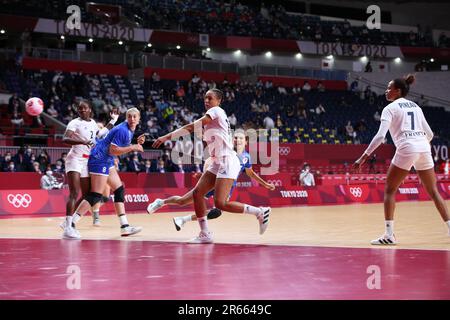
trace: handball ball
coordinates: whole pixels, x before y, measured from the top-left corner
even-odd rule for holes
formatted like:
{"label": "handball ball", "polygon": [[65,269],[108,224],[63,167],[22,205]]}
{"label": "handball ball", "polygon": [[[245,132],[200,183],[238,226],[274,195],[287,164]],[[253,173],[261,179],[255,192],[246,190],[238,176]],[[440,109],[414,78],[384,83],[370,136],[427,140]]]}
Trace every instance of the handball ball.
{"label": "handball ball", "polygon": [[44,106],[44,105],[43,101],[39,98],[35,97],[33,97],[27,100],[25,105],[26,107],[26,111],[29,115],[33,116],[37,116],[41,114],[43,110]]}

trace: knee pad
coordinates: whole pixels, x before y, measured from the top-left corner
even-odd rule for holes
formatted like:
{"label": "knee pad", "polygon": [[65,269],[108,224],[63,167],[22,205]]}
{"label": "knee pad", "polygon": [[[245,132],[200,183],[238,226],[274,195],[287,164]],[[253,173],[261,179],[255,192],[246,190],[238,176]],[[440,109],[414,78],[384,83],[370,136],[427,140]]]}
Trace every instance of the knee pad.
{"label": "knee pad", "polygon": [[100,200],[104,203],[107,203],[109,201],[109,197],[102,196],[102,200]]}
{"label": "knee pad", "polygon": [[210,210],[207,215],[208,220],[215,219],[221,216],[222,211],[216,208],[214,208]]}
{"label": "knee pad", "polygon": [[121,186],[119,188],[114,191],[114,202],[125,202],[124,195],[124,188],[125,187]]}
{"label": "knee pad", "polygon": [[93,206],[97,203],[101,201],[102,197],[102,194],[94,192],[89,192],[85,198],[86,202],[87,200],[91,206]]}

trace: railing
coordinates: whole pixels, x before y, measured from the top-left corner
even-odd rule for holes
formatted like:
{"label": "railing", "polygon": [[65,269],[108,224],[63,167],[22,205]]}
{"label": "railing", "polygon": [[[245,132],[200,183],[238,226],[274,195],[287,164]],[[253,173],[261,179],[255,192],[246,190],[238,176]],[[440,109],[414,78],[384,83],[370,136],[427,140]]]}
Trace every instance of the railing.
{"label": "railing", "polygon": [[327,80],[340,80],[347,81],[347,71],[341,70],[334,70],[330,71],[318,69],[293,67],[261,64],[257,64],[256,66],[250,67],[245,68],[245,73],[255,73],[259,75],[279,76],[288,77],[297,77],[314,79]]}
{"label": "railing", "polygon": [[[407,94],[411,97],[418,99],[422,96],[430,102],[430,105],[444,107],[447,109],[445,110],[450,110],[450,101],[442,99],[416,92],[412,90]],[[381,91],[385,91],[386,89],[386,84],[377,83],[377,82],[367,79],[363,77],[359,74],[357,74],[350,72],[348,76],[349,81],[357,80],[367,85],[369,85],[373,88],[377,88],[381,90]]]}
{"label": "railing", "polygon": [[[78,51],[32,47],[30,51],[26,52],[26,56],[33,58],[37,58],[57,60],[84,61],[101,64],[121,64],[126,65],[132,69],[146,67],[153,67],[157,68],[185,70],[200,71],[207,71],[227,73],[238,73],[239,67],[237,63],[223,62],[211,60],[195,59],[186,58],[171,56],[162,56],[146,53],[136,53],[132,54],[126,53],[107,53],[99,51]],[[3,49],[1,51],[13,57],[15,53],[15,50]]]}

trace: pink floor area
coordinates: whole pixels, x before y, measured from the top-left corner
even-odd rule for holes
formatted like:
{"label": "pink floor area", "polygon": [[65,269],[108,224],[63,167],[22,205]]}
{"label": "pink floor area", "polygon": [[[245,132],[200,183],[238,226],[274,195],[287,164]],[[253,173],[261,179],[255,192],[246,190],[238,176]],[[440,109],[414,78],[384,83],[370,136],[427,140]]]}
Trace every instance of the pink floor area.
{"label": "pink floor area", "polygon": [[424,250],[372,249],[286,246],[239,245],[231,244],[196,245],[192,244],[134,241],[98,240],[69,241],[64,240],[6,239],[0,239],[0,299],[148,299],[189,300],[236,299],[240,300],[315,299],[450,299],[450,251]]}

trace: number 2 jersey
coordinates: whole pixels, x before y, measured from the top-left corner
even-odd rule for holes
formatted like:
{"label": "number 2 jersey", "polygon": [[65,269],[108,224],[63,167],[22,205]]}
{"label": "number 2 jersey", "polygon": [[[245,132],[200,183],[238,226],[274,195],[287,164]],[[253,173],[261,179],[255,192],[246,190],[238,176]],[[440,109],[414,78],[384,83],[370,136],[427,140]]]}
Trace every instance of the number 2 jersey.
{"label": "number 2 jersey", "polygon": [[[75,132],[77,136],[81,137],[84,140],[91,140],[94,144],[96,136],[99,130],[98,126],[95,120],[92,119],[89,121],[82,120],[80,117],[75,119],[71,120],[67,126],[66,131],[71,131]],[[78,145],[73,145],[70,150],[68,154],[68,158],[86,158],[90,155],[91,149],[89,146],[80,144]]]}
{"label": "number 2 jersey", "polygon": [[386,121],[390,123],[389,127],[389,131],[398,152],[404,154],[427,152],[431,152],[431,147],[429,141],[432,139],[433,135],[432,131],[426,120],[422,110],[417,104],[404,98],[399,98],[388,105],[382,110],[381,121]]}

